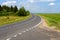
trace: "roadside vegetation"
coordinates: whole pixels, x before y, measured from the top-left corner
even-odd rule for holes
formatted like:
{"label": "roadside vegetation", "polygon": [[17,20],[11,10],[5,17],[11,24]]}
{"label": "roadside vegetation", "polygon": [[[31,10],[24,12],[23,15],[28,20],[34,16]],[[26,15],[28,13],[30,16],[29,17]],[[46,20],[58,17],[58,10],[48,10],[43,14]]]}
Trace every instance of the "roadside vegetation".
{"label": "roadside vegetation", "polygon": [[0,4],[0,27],[2,25],[9,24],[15,22],[17,22],[25,20],[29,18],[30,17],[31,17],[30,13],[27,9],[26,11],[25,9],[26,8],[22,7],[18,10],[17,6],[13,6],[15,7],[11,6],[9,7],[5,5],[1,6]]}
{"label": "roadside vegetation", "polygon": [[54,27],[57,29],[60,29],[60,14],[56,13],[57,14],[36,14],[44,18],[49,26]]}

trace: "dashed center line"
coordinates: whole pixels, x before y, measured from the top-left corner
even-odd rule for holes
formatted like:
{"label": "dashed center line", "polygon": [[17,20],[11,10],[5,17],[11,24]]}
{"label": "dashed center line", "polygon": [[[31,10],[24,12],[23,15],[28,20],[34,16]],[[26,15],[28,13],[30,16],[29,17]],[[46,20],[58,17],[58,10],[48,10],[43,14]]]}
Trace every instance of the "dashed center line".
{"label": "dashed center line", "polygon": [[20,35],[22,35],[22,33],[17,33]]}
{"label": "dashed center line", "polygon": [[29,30],[32,30],[32,28],[29,28]]}
{"label": "dashed center line", "polygon": [[[33,29],[37,27],[35,26],[33,27],[32,27],[28,29],[26,29],[26,30],[19,33],[15,35],[12,37],[17,37],[18,35],[18,34],[21,35],[23,34],[21,33],[24,33]],[[5,39],[7,40],[11,40],[11,38],[7,38],[9,39]]]}
{"label": "dashed center line", "polygon": [[32,29],[34,28],[33,26]]}
{"label": "dashed center line", "polygon": [[9,38],[5,40],[10,40],[12,38]]}
{"label": "dashed center line", "polygon": [[29,31],[27,28],[26,31]]}
{"label": "dashed center line", "polygon": [[17,37],[17,34],[13,36],[13,37]]}
{"label": "dashed center line", "polygon": [[22,31],[24,33],[27,31]]}

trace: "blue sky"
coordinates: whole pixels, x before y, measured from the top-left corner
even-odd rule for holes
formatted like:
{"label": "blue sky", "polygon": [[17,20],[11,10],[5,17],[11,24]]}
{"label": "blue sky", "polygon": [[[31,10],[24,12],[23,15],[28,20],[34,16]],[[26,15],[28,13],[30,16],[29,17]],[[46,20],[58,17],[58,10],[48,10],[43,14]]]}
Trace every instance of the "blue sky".
{"label": "blue sky", "polygon": [[19,8],[23,6],[24,6],[26,10],[28,10],[33,13],[59,13],[60,11],[60,0],[0,0],[0,5],[4,5],[11,6],[12,5],[13,6],[17,5],[18,7]]}

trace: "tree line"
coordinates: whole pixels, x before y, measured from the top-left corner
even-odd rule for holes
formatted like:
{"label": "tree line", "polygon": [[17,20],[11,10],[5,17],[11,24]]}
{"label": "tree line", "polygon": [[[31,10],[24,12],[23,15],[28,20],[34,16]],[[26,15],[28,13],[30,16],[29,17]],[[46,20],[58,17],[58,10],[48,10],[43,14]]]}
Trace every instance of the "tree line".
{"label": "tree line", "polygon": [[17,6],[13,6],[15,7],[11,6],[10,7],[5,5],[1,6],[0,4],[0,16],[7,16],[11,15],[20,16],[26,16],[30,14],[30,13],[27,9],[26,11],[24,7],[22,7],[19,9],[18,10]]}

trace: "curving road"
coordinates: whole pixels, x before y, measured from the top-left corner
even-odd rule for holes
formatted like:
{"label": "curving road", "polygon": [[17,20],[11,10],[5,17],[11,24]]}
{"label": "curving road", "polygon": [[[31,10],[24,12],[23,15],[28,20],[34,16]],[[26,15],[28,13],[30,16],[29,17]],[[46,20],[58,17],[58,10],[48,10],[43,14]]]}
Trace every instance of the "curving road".
{"label": "curving road", "polygon": [[[40,26],[41,25],[41,18],[37,16],[32,14],[32,17],[27,20],[26,20],[22,22],[15,23],[6,25],[0,27],[0,40],[60,40],[60,33],[55,32],[57,31],[53,31],[49,30],[51,31],[45,29],[44,27],[44,29],[42,28],[37,27]],[[43,27],[43,26],[42,25],[42,27]],[[40,25],[39,25],[39,24],[40,24]]]}
{"label": "curving road", "polygon": [[16,23],[5,25],[0,27],[0,40],[9,40],[6,38],[10,38],[19,33],[25,30],[29,31],[27,30],[30,28],[31,28],[36,25],[41,21],[40,17],[36,16],[32,14],[32,17],[25,21]]}

